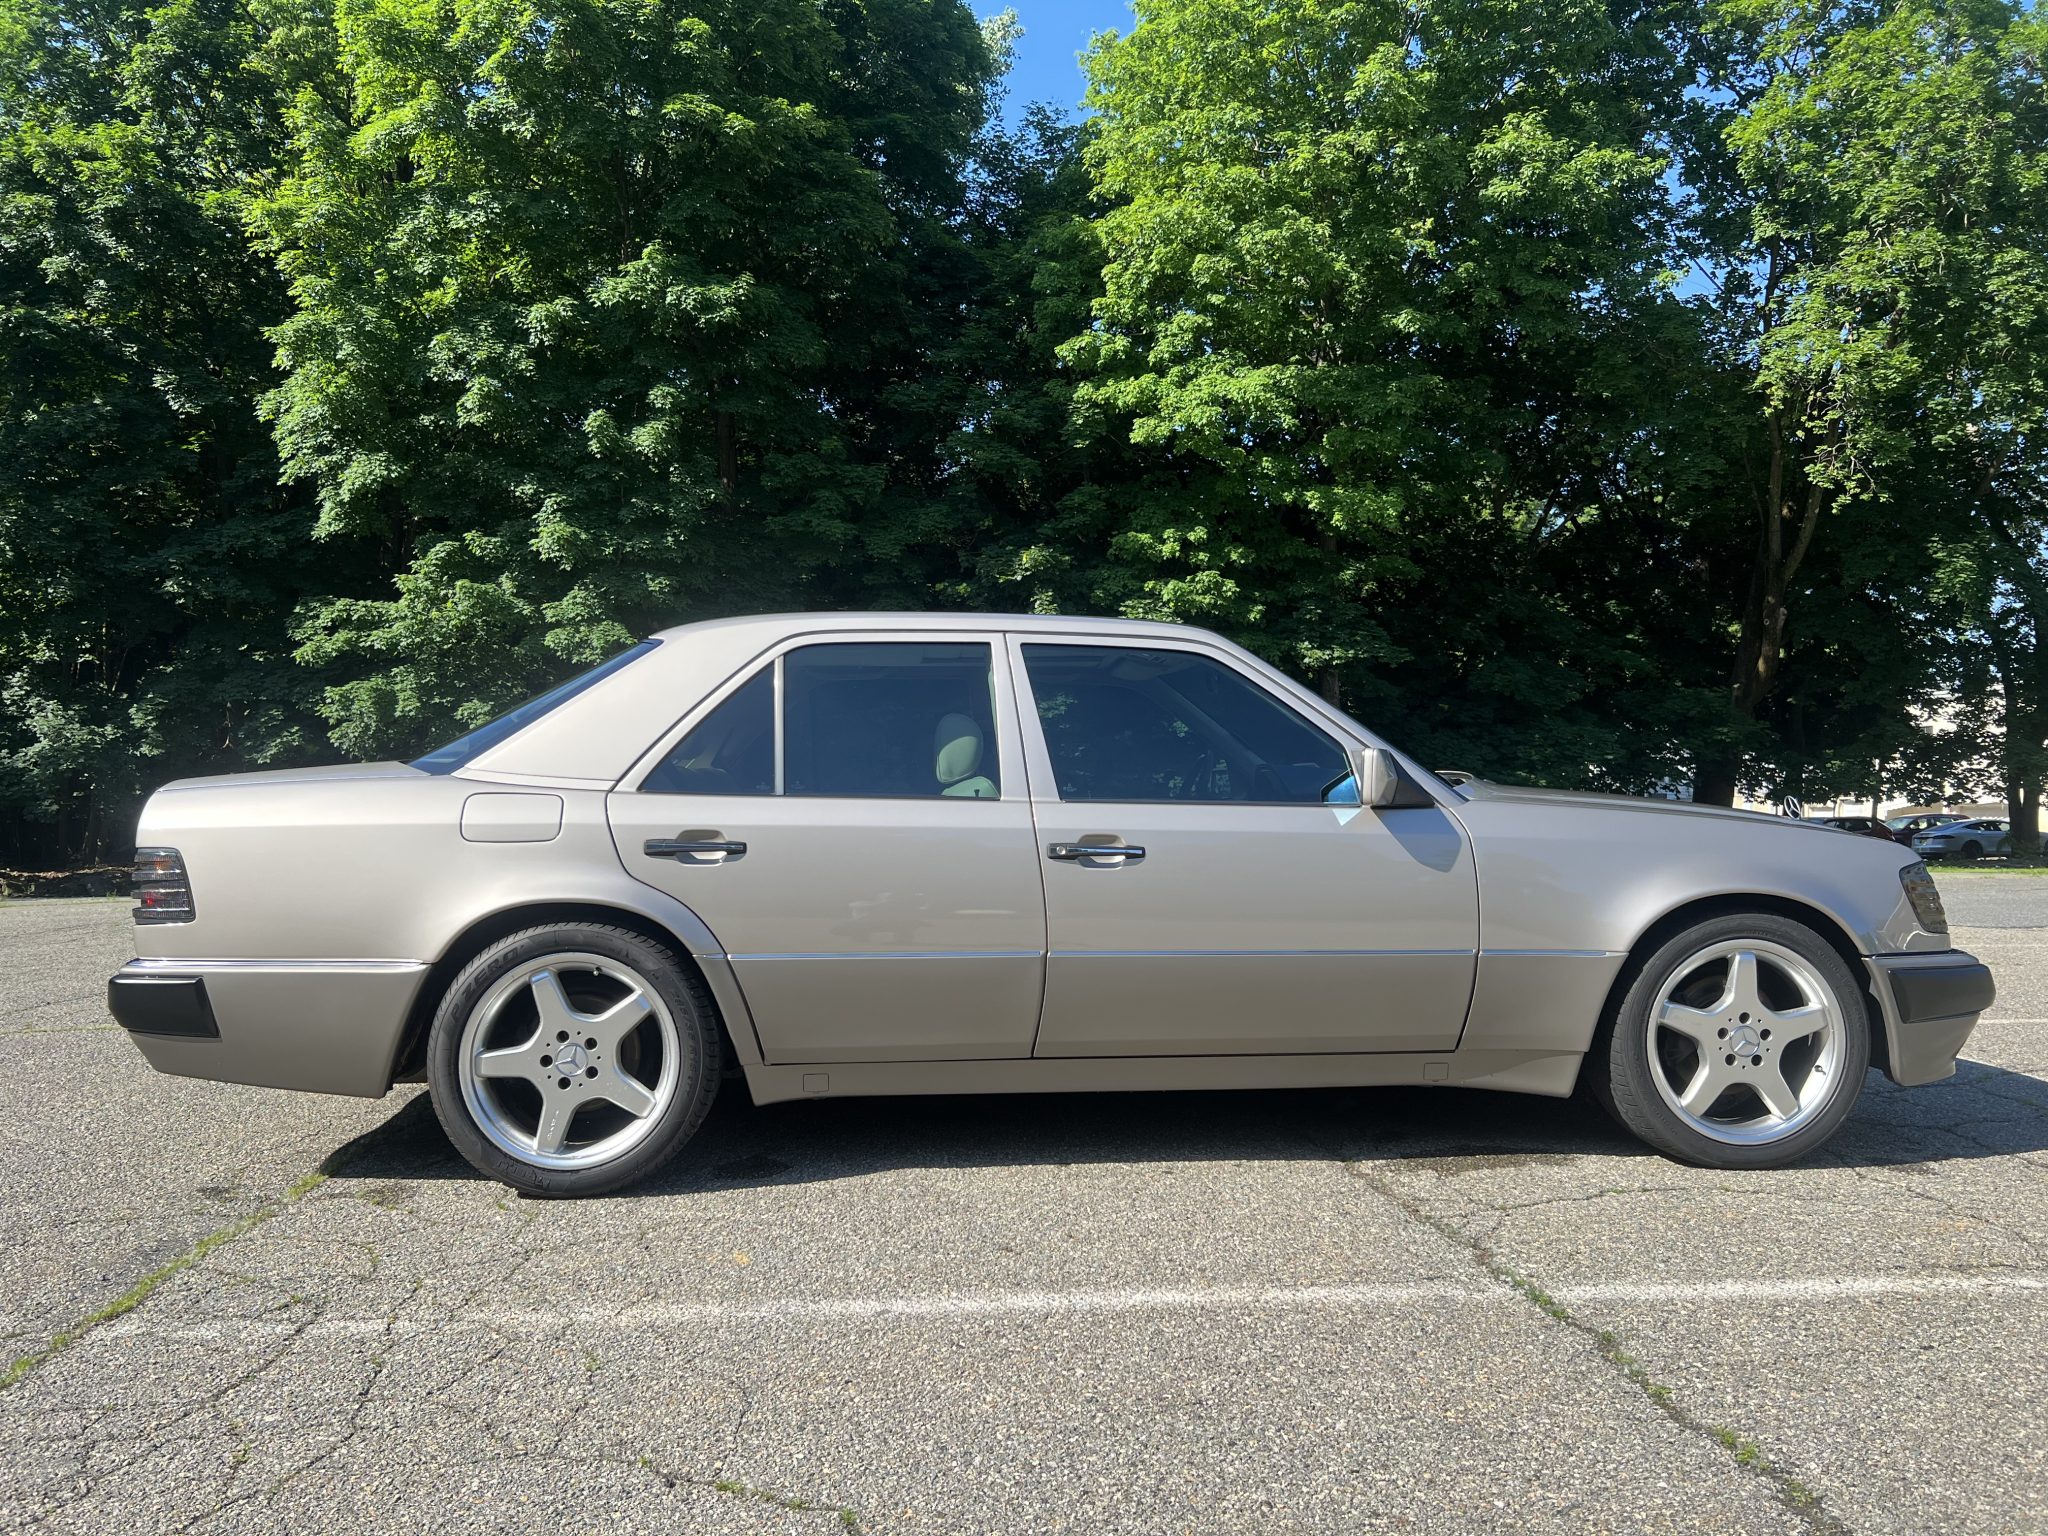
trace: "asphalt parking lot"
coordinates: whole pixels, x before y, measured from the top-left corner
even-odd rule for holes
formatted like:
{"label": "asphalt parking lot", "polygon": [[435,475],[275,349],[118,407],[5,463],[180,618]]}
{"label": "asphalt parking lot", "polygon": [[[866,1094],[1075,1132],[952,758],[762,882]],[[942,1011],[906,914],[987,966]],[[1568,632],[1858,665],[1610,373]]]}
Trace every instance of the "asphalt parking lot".
{"label": "asphalt parking lot", "polygon": [[529,1202],[475,1177],[450,1152],[419,1089],[374,1104],[158,1078],[104,1016],[103,978],[133,951],[123,901],[0,903],[1,1034],[10,1071],[0,1235],[0,1529],[43,1531],[962,1532],[2038,1532],[2048,1529],[2048,879],[1974,874],[1942,878],[1959,941],[1994,964],[2002,995],[1952,1082],[1902,1093],[1874,1078],[1854,1122],[1821,1162],[1758,1176],[1691,1171],[1640,1151],[1580,1105],[1451,1091],[859,1101],[753,1108],[731,1092],[687,1153],[653,1186],[592,1203]]}

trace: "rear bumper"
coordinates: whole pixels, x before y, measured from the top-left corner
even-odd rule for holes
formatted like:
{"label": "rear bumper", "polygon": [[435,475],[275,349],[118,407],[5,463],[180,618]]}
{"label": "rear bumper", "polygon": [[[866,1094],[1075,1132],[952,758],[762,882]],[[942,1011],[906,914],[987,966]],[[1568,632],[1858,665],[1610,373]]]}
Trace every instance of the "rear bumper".
{"label": "rear bumper", "polygon": [[153,1067],[167,1074],[373,1098],[387,1091],[405,1022],[428,966],[409,961],[148,960],[132,961],[109,981],[109,1008]]}
{"label": "rear bumper", "polygon": [[1995,1000],[1996,988],[1989,968],[1969,954],[1954,950],[1928,954],[1878,955],[1867,960],[1885,1028],[1889,1077],[1903,1087],[1937,1081],[1953,1075],[1956,1058],[1983,1012]]}

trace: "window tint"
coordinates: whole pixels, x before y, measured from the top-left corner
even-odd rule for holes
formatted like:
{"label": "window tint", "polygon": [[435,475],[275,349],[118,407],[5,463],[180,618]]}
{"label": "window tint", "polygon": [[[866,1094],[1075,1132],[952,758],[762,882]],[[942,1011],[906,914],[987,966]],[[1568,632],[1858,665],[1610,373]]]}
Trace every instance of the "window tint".
{"label": "window tint", "polygon": [[762,669],[695,726],[642,783],[645,792],[744,795],[774,794],[774,705],[773,666]]}
{"label": "window tint", "polygon": [[783,658],[785,714],[785,792],[812,796],[996,798],[1000,792],[992,701],[991,649],[986,643],[880,643],[819,644],[792,650]]}
{"label": "window tint", "polygon": [[1023,650],[1060,797],[1068,801],[1206,801],[1310,804],[1344,799],[1351,779],[1340,744],[1263,689],[1222,663],[1188,652],[1026,644]]}
{"label": "window tint", "polygon": [[660,642],[648,639],[551,690],[536,697],[463,736],[411,762],[410,766],[429,773],[443,775],[452,773],[606,677],[653,651]]}

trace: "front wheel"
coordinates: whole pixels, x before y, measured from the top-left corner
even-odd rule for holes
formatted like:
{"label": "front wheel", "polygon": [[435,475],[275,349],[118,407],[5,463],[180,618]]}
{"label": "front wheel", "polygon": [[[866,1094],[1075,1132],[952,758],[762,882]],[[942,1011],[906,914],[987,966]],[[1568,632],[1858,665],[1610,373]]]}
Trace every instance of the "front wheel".
{"label": "front wheel", "polygon": [[1620,1123],[1656,1149],[1687,1162],[1719,1168],[1765,1168],[1797,1161],[1828,1141],[1854,1107],[1870,1062],[1870,1026],[1860,987],[1847,962],[1821,936],[1798,922],[1768,914],[1738,914],[1702,921],[1665,942],[1643,964],[1610,1016],[1587,1062],[1592,1089]]}
{"label": "front wheel", "polygon": [[452,1143],[477,1170],[523,1191],[550,1196],[597,1195],[646,1176],[667,1162],[700,1125],[717,1090],[720,1047],[713,1006],[700,981],[670,950],[628,930],[593,923],[540,927],[511,935],[486,949],[462,970],[440,1002],[428,1041],[428,1075],[435,1111]]}

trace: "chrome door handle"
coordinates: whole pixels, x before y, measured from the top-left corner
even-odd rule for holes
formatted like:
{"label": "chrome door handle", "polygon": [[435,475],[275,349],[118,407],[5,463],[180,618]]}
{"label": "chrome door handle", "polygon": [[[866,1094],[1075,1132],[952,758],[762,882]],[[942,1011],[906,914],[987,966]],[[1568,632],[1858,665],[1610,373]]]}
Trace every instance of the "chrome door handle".
{"label": "chrome door handle", "polygon": [[1048,846],[1048,857],[1061,861],[1073,861],[1090,858],[1112,857],[1134,862],[1144,859],[1147,851],[1142,846],[1126,844],[1054,843]]}
{"label": "chrome door handle", "polygon": [[748,846],[744,841],[729,841],[719,840],[699,841],[654,838],[645,840],[643,851],[647,856],[657,858],[678,858],[694,854],[716,854],[737,857],[745,854]]}

